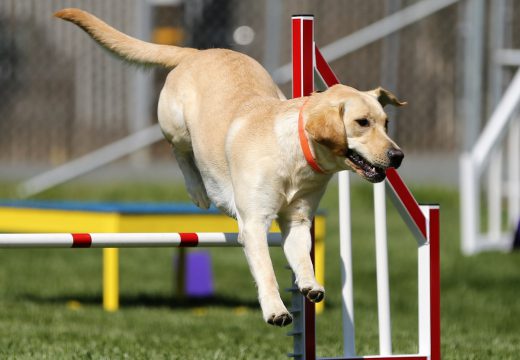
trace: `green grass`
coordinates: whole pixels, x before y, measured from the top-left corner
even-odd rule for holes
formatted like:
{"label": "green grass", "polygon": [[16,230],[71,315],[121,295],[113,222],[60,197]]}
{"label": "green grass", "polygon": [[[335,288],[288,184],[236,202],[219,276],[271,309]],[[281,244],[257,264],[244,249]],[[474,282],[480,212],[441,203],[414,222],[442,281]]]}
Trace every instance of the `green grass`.
{"label": "green grass", "polygon": [[[181,301],[172,296],[172,261],[175,251],[171,249],[125,249],[121,251],[121,311],[106,314],[101,308],[101,254],[99,250],[76,249],[72,250],[0,250],[0,358],[34,359],[284,359],[292,347],[292,340],[285,335],[287,329],[272,328],[263,323],[256,299],[256,292],[241,249],[212,249],[212,256],[216,286],[216,298],[202,302]],[[442,313],[442,350],[444,359],[517,359],[520,348],[520,301],[520,254],[487,253],[471,257],[461,257],[459,250],[458,193],[449,189],[426,187],[413,188],[415,196],[424,203],[437,202],[441,203]],[[357,348],[359,354],[378,353],[375,271],[371,188],[365,185],[355,185],[352,195],[354,250],[354,272]],[[391,278],[393,347],[395,352],[417,352],[416,248],[414,240],[393,208],[388,206],[389,251]],[[317,319],[318,352],[319,356],[341,355],[341,323],[337,196],[336,188],[332,185],[321,204],[328,214],[326,266],[326,311]],[[182,186],[167,184],[108,184],[103,186],[69,185],[43,194],[39,198],[58,199],[188,201]],[[281,249],[271,249],[281,289],[289,286],[289,276]],[[0,186],[0,197],[9,197],[13,188],[6,184]],[[70,305],[71,300],[79,302],[79,307]]]}

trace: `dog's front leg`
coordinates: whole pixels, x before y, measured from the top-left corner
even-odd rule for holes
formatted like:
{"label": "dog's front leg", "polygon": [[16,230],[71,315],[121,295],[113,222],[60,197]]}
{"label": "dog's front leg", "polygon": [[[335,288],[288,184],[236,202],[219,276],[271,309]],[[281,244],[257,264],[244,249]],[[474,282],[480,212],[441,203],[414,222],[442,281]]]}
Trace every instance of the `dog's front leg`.
{"label": "dog's front leg", "polygon": [[322,285],[318,284],[315,277],[313,265],[310,257],[311,243],[311,237],[310,233],[311,221],[307,219],[291,220],[282,216],[278,220],[283,236],[283,249],[289,264],[295,275],[297,285],[301,293],[305,295],[310,300],[314,302],[320,302],[324,297],[325,291]]}
{"label": "dog's front leg", "polygon": [[270,324],[280,326],[286,326],[292,322],[292,317],[281,300],[275,275],[269,253],[267,238],[267,230],[271,221],[267,219],[248,219],[240,223],[240,238],[243,243],[246,257],[252,274],[256,282],[258,289],[259,300],[262,310],[264,320]]}

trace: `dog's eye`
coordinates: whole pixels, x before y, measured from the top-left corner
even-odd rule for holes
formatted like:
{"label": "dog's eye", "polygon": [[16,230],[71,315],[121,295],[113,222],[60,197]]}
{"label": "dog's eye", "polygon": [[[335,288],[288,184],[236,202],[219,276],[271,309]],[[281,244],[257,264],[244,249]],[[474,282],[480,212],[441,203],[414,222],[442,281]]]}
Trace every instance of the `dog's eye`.
{"label": "dog's eye", "polygon": [[365,119],[359,119],[354,121],[358,122],[356,123],[362,127],[368,127],[370,125],[369,120]]}

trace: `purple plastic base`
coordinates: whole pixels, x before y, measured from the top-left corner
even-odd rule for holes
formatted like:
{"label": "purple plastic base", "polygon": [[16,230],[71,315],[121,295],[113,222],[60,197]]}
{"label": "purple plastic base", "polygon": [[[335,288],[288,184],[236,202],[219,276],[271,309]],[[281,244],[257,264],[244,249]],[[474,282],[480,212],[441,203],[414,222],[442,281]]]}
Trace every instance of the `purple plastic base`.
{"label": "purple plastic base", "polygon": [[[187,297],[200,298],[214,296],[214,284],[212,270],[211,258],[209,252],[205,251],[186,251],[185,263],[184,294]],[[178,257],[176,257],[175,263],[178,263]]]}
{"label": "purple plastic base", "polygon": [[513,250],[520,250],[520,220],[519,220],[515,234],[515,236],[513,242]]}

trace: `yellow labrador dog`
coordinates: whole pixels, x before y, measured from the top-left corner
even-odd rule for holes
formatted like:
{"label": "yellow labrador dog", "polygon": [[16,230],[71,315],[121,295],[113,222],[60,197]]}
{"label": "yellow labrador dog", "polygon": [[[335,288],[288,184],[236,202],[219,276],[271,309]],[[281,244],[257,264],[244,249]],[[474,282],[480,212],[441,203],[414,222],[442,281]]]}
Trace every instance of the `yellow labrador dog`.
{"label": "yellow labrador dog", "polygon": [[201,50],[146,43],[121,33],[87,12],[77,9],[63,9],[54,15],[78,25],[102,46],[129,62],[157,65],[174,69],[169,73],[159,99],[158,118],[165,137],[170,142],[184,177],[187,189],[194,203],[204,209],[212,203],[228,215],[238,220],[240,238],[253,276],[256,282],[264,320],[270,324],[281,326],[291,323],[292,317],[281,300],[267,245],[267,232],[272,221],[276,219],[282,231],[284,252],[296,278],[296,283],[302,293],[311,301],[318,302],[324,298],[324,288],[316,281],[309,253],[311,246],[310,231],[311,221],[328,182],[334,173],[343,170],[352,170],[370,182],[379,182],[385,178],[385,168],[399,166],[403,157],[401,150],[387,135],[387,117],[383,109],[385,104],[404,105],[392,93],[381,88],[365,92],[339,84],[321,93],[314,93],[310,97],[287,100],[263,67],[247,55],[224,49]]}

